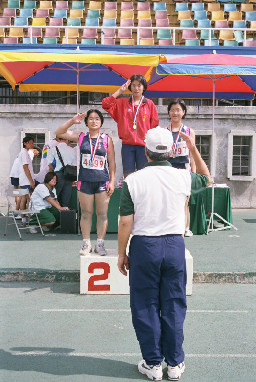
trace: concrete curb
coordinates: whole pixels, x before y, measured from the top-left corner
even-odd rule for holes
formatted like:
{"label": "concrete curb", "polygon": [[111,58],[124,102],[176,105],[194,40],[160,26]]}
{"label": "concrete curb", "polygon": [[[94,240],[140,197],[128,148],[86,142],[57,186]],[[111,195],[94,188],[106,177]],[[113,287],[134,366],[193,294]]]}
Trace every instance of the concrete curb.
{"label": "concrete curb", "polygon": [[[34,269],[9,269],[5,270],[1,269],[0,272],[0,282],[13,282],[17,281],[24,282],[80,282],[80,271],[71,270],[73,271]],[[220,273],[216,272],[193,272],[193,283],[218,283],[222,284],[226,283],[241,284],[256,284],[256,272],[224,272]]]}

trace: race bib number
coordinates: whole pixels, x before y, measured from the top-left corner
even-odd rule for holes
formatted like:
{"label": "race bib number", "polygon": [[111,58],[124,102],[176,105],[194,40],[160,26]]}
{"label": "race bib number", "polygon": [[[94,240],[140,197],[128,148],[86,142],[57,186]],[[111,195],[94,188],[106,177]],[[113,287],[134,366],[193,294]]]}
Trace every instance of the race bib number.
{"label": "race bib number", "polygon": [[98,170],[102,170],[104,169],[105,159],[103,156],[95,155],[94,159],[92,162],[90,154],[83,154],[82,157],[82,164],[83,168]]}
{"label": "race bib number", "polygon": [[189,151],[188,149],[185,141],[181,141],[183,142],[178,142],[177,145],[176,149],[172,156],[175,158],[176,157],[182,156],[186,156],[189,155]]}

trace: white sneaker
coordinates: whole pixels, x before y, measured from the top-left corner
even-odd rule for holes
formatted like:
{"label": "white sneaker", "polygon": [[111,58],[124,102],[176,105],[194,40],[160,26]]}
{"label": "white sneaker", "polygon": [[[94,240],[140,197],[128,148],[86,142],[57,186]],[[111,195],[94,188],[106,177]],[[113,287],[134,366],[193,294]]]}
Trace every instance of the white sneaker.
{"label": "white sneaker", "polygon": [[180,379],[182,374],[185,370],[185,363],[183,362],[174,367],[168,365],[168,369],[167,371],[168,375],[168,379],[174,381],[176,381]]}
{"label": "white sneaker", "polygon": [[50,230],[50,228],[48,226],[44,225],[41,226],[43,231],[45,232],[49,232]]}
{"label": "white sneaker", "polygon": [[192,231],[191,231],[188,229],[186,229],[185,232],[185,237],[192,237],[193,235]]}
{"label": "white sneaker", "polygon": [[90,252],[92,252],[92,248],[90,243],[86,242],[83,242],[82,248],[81,248],[79,253],[81,254],[79,255],[85,255],[83,256],[89,255]]}
{"label": "white sneaker", "polygon": [[29,228],[30,233],[34,234],[38,232],[37,231],[36,226],[31,225]]}
{"label": "white sneaker", "polygon": [[103,256],[107,255],[107,252],[104,245],[104,241],[100,242],[98,242],[96,243],[94,252],[99,254],[99,255]]}
{"label": "white sneaker", "polygon": [[162,370],[162,366],[161,364],[157,365],[147,365],[147,363],[143,360],[138,363],[138,368],[139,372],[147,376],[149,379],[158,381],[162,380],[163,374]]}

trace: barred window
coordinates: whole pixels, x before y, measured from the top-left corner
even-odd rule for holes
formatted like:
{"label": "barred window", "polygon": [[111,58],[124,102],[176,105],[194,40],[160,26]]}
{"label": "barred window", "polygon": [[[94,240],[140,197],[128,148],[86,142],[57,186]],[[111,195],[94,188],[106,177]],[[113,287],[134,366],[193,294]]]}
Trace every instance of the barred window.
{"label": "barred window", "polygon": [[45,134],[43,133],[37,133],[31,132],[33,133],[28,132],[30,133],[25,133],[25,136],[29,136],[33,137],[34,141],[34,148],[37,149],[38,149],[39,154],[34,156],[32,163],[33,165],[33,170],[35,174],[38,174],[40,170],[40,164],[42,156],[42,153],[43,147],[45,143]]}
{"label": "barred window", "polygon": [[196,135],[196,146],[201,155],[201,156],[207,165],[210,170],[210,154],[211,136],[209,135]]}
{"label": "barred window", "polygon": [[247,176],[251,175],[250,170],[250,157],[252,141],[252,137],[248,136],[233,136],[233,148],[232,169],[232,175],[238,175]]}

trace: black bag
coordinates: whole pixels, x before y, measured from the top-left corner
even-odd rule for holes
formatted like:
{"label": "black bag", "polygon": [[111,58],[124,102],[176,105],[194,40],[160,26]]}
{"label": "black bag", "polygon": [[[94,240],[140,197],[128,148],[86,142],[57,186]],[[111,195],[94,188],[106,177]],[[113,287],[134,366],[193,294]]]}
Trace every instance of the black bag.
{"label": "black bag", "polygon": [[63,168],[64,178],[71,181],[76,181],[77,179],[77,166],[69,165],[65,165],[63,161],[62,157],[59,150],[57,146],[56,145],[56,150],[61,163],[62,163]]}

